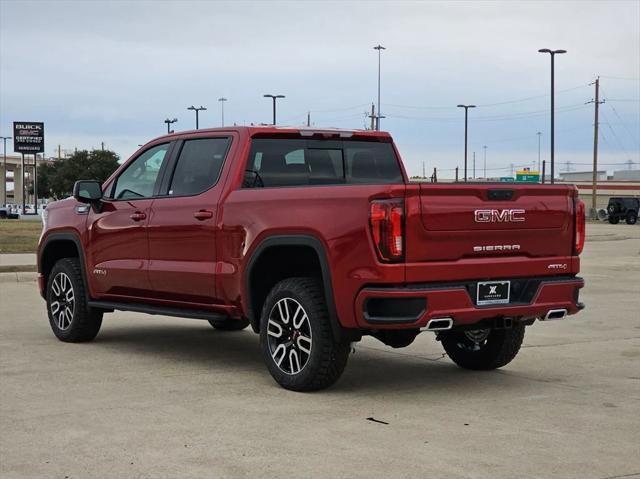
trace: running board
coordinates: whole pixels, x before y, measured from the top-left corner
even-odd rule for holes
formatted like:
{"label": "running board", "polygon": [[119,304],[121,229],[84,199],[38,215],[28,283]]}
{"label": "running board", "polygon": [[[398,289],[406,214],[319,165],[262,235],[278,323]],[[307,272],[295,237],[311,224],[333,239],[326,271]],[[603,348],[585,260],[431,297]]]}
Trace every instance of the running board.
{"label": "running board", "polygon": [[106,310],[115,310],[137,312],[155,315],[160,315],[187,318],[209,320],[223,320],[229,318],[226,315],[205,310],[201,310],[174,308],[138,303],[127,303],[100,301],[89,301],[88,304],[91,308]]}

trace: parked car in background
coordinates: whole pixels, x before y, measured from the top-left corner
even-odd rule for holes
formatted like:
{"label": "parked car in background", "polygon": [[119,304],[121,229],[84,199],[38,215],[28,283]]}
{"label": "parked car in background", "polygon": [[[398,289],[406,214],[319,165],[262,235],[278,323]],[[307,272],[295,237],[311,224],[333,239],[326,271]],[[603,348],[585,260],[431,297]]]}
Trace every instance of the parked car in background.
{"label": "parked car in background", "polygon": [[636,224],[640,207],[640,198],[626,197],[610,197],[607,208],[608,220],[610,224],[618,224],[620,220],[625,220],[626,223],[630,225]]}

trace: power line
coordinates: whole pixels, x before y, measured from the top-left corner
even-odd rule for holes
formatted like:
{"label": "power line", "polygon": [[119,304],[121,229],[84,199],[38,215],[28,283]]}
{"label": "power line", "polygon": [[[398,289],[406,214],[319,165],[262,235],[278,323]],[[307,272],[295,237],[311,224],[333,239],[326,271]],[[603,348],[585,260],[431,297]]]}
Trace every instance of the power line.
{"label": "power line", "polygon": [[627,77],[607,76],[602,76],[602,75],[599,77],[604,78],[618,80],[636,81],[640,81],[640,78],[634,77]]}
{"label": "power line", "polygon": [[[548,108],[543,110],[539,110],[509,114],[489,116],[477,116],[470,119],[471,122],[480,122],[503,121],[524,119],[547,115],[550,110]],[[410,120],[417,120],[443,122],[458,123],[462,121],[458,118],[450,117],[429,117],[388,114],[388,118],[394,118]],[[583,103],[556,108],[556,113],[563,113],[587,108]]]}
{"label": "power line", "polygon": [[[549,93],[537,95],[516,99],[484,104],[478,104],[477,107],[485,108],[510,104],[519,103],[531,100],[547,97],[551,95]],[[412,105],[391,104],[387,103],[388,106],[410,109],[452,109],[457,107],[451,105],[443,106]],[[582,84],[577,86],[557,91],[556,93],[563,93],[590,86],[587,84]]]}
{"label": "power line", "polygon": [[603,123],[607,125],[616,141],[627,157],[630,159],[630,156],[609,122],[609,121],[604,112],[602,112],[603,119],[605,120]]}

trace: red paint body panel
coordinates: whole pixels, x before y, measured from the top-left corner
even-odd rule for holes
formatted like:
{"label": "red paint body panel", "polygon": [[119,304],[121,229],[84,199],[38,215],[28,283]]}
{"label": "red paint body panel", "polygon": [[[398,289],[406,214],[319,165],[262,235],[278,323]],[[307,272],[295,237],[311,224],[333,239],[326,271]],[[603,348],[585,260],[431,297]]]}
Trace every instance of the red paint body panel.
{"label": "red paint body panel", "polygon": [[[404,297],[411,284],[553,276],[575,276],[579,270],[579,257],[573,254],[575,187],[563,185],[473,184],[410,184],[402,166],[404,183],[393,185],[337,185],[241,189],[252,137],[308,137],[304,130],[268,127],[236,127],[179,133],[156,139],[143,147],[104,183],[105,192],[122,170],[142,152],[155,144],[186,139],[231,136],[232,143],[216,185],[201,194],[185,197],[163,197],[131,201],[104,201],[101,213],[78,214],[74,209],[80,204],[71,198],[48,206],[49,220],[41,242],[41,249],[49,234],[62,231],[76,235],[83,249],[90,297],[97,300],[134,301],[176,307],[207,309],[238,317],[248,315],[249,307],[246,288],[247,266],[263,240],[278,235],[306,235],[317,239],[325,252],[338,321],[343,328],[415,328],[440,315],[455,316],[455,321],[464,324],[502,315],[536,317],[553,308],[567,308],[571,314],[579,310],[573,293],[583,280],[543,284],[532,304],[476,308],[464,289],[446,288],[421,292],[430,306],[415,324],[370,325],[363,318],[363,304],[366,297]],[[369,227],[369,212],[372,199],[404,198],[404,262],[386,263],[379,261]],[[505,209],[526,210],[524,222],[475,222],[474,211],[480,209],[501,211]],[[334,130],[323,132],[318,138],[338,135],[391,141],[388,133],[368,131],[347,132]],[[514,197],[508,200],[488,200],[489,189],[512,189]],[[496,245],[519,245],[515,250],[473,250]],[[135,222],[130,215],[144,212],[146,219]]]}

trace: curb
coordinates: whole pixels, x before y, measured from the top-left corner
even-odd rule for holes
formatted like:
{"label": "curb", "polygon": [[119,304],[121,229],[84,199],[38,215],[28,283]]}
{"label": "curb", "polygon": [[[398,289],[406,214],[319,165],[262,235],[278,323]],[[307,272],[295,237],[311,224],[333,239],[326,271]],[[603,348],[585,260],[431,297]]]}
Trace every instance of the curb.
{"label": "curb", "polygon": [[0,273],[0,283],[23,282],[36,282],[38,273],[34,272],[11,272],[9,273]]}

